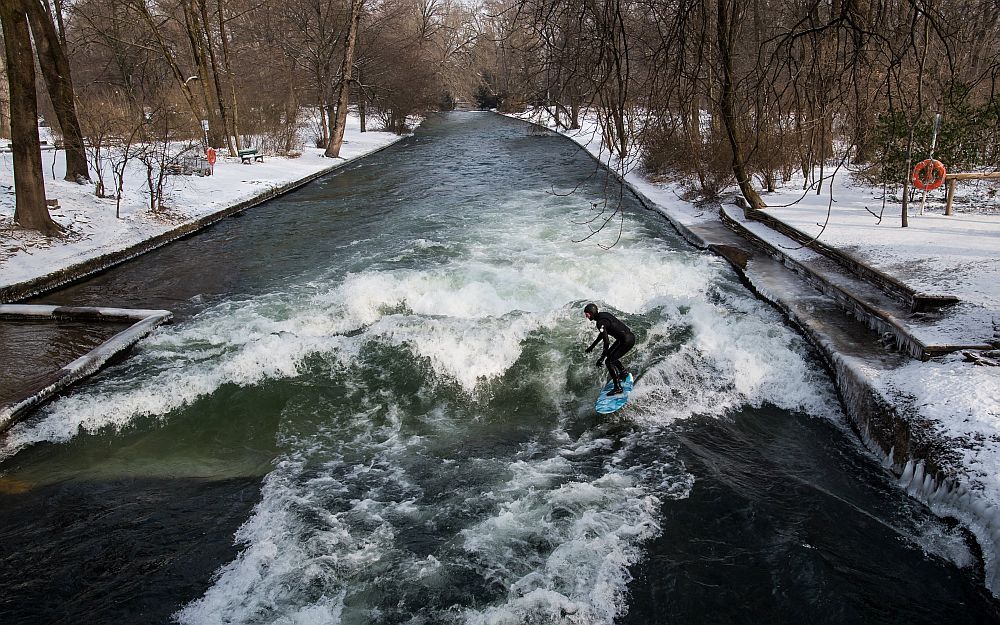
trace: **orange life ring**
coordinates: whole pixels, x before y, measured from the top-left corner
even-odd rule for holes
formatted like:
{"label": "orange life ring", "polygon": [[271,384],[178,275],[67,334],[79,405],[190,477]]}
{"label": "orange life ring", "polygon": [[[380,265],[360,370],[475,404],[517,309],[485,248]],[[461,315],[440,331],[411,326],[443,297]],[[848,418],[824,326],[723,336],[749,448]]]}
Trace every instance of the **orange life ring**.
{"label": "orange life ring", "polygon": [[[925,159],[916,165],[912,174],[912,181],[914,186],[919,189],[928,191],[936,189],[944,183],[946,175],[946,170],[943,163],[935,159]],[[930,167],[930,179],[925,179],[925,171]]]}
{"label": "orange life ring", "polygon": [[209,164],[214,166],[216,162],[217,158],[216,150],[212,147],[209,147],[206,151],[206,157]]}

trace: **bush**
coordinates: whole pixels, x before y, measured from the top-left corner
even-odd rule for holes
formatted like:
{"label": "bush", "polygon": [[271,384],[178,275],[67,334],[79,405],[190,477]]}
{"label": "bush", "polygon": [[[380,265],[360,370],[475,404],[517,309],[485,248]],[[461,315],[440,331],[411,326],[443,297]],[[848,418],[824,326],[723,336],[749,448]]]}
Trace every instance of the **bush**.
{"label": "bush", "polygon": [[732,154],[728,141],[724,136],[712,134],[698,136],[686,129],[660,125],[645,129],[642,135],[643,155],[642,165],[645,171],[653,180],[680,179],[686,190],[685,199],[709,199],[718,197],[724,189],[733,183]]}
{"label": "bush", "polygon": [[[946,95],[942,107],[942,116],[934,158],[941,160],[950,171],[995,167],[1000,163],[1000,141],[997,136],[1000,125],[1000,106],[997,102],[973,103],[969,88],[963,85],[954,85]],[[900,184],[906,168],[906,148],[910,127],[906,114],[898,110],[881,114],[876,120],[872,141],[875,147],[872,167],[868,168],[862,177],[868,182],[876,184]],[[915,164],[930,154],[935,112],[927,112],[913,126],[914,139],[912,159]]]}
{"label": "bush", "polygon": [[484,83],[479,85],[475,95],[477,106],[480,110],[500,109],[505,98],[502,94],[496,93],[486,84]]}

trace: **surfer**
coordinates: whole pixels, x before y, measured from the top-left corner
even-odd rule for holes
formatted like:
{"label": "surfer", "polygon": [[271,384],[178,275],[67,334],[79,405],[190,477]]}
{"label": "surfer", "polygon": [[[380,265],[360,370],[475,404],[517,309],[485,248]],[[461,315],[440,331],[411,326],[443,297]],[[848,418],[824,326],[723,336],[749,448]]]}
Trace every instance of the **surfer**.
{"label": "surfer", "polygon": [[[599,335],[592,344],[586,349],[586,353],[590,353],[603,339],[604,346],[601,356],[595,364],[599,367],[605,364],[615,386],[608,396],[620,395],[624,392],[621,383],[628,375],[620,360],[635,344],[635,338],[631,330],[622,322],[609,312],[599,312],[598,307],[593,303],[588,303],[584,309],[584,315],[589,320],[594,321]],[[616,340],[610,345],[609,335]]]}

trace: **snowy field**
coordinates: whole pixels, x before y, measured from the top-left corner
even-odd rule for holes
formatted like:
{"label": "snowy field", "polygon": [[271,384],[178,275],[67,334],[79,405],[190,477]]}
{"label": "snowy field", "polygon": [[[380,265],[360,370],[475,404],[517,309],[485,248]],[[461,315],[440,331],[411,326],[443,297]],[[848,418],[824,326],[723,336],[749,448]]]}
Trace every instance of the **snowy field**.
{"label": "snowy field", "polygon": [[[263,161],[245,165],[237,158],[218,158],[212,176],[177,175],[167,177],[163,211],[150,212],[145,167],[136,159],[128,166],[120,209],[120,218],[116,217],[116,199],[95,197],[93,184],[80,185],[62,180],[65,170],[65,159],[62,151],[49,150],[42,153],[47,198],[58,200],[59,208],[50,210],[53,219],[68,230],[64,237],[52,239],[13,228],[14,199],[12,154],[8,152],[0,153],[0,287],[17,284],[133,245],[256,196],[272,188],[284,185],[364,155],[399,140],[399,136],[386,132],[360,132],[360,119],[350,116],[340,159],[324,158],[322,149],[306,146],[298,158],[265,156]],[[112,186],[108,171],[105,184]]]}
{"label": "snowy field", "polygon": [[[924,293],[955,295],[963,302],[961,312],[944,318],[958,324],[973,324],[995,334],[980,338],[1000,340],[1000,203],[996,182],[958,182],[953,216],[944,216],[944,188],[930,193],[923,215],[919,214],[919,201],[910,204],[908,228],[902,228],[900,199],[888,197],[883,207],[882,189],[856,183],[845,169],[835,176],[825,181],[821,194],[802,192],[803,178],[793,179],[776,192],[762,195],[770,214],[802,232],[838,249]],[[978,493],[992,508],[983,508],[909,486],[914,467],[908,466],[901,483],[941,514],[965,518],[976,532],[984,548],[990,588],[996,594],[1000,589],[1000,553],[992,553],[989,544],[1000,545],[1000,367],[978,366],[965,361],[959,352],[927,362],[913,361],[899,368],[880,370],[862,365],[862,369],[886,400],[930,423],[937,436],[958,456],[964,473],[956,477],[966,492]],[[680,199],[679,185],[654,183],[643,177],[637,163],[621,163],[604,148],[594,119],[586,119],[579,131],[560,131],[624,175],[627,181],[676,221],[688,226],[720,219],[713,208],[702,209]],[[789,245],[787,237],[756,223],[754,232],[778,247]],[[554,128],[550,115],[535,110],[518,117]],[[893,458],[903,464],[906,458]]]}
{"label": "snowy field", "polygon": [[960,181],[957,186],[955,212],[949,216],[944,215],[945,187],[929,192],[924,214],[919,214],[919,201],[910,204],[907,229],[901,227],[901,203],[887,201],[883,210],[881,189],[853,183],[847,169],[841,169],[833,179],[832,198],[828,180],[818,196],[814,191],[803,194],[801,177],[793,180],[784,188],[763,196],[770,214],[799,231],[850,254],[867,265],[892,276],[922,293],[958,296],[961,300],[990,310],[1000,320],[1000,205],[996,192],[998,181]]}

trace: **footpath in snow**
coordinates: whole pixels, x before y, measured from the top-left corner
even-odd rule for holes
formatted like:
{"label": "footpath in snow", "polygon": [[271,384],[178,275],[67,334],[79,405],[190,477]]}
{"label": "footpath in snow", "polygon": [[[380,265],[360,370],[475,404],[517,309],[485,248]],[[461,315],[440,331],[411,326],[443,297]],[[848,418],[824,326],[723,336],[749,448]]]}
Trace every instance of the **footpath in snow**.
{"label": "footpath in snow", "polygon": [[65,236],[51,239],[12,227],[14,204],[12,156],[10,152],[0,153],[0,293],[10,293],[1,302],[31,293],[14,288],[18,285],[29,285],[51,275],[64,282],[95,270],[97,259],[120,256],[145,242],[169,238],[174,231],[179,237],[213,221],[211,216],[224,214],[235,206],[250,205],[365,155],[394,143],[403,137],[387,132],[360,132],[360,119],[350,116],[340,159],[324,158],[322,149],[305,147],[298,158],[264,156],[263,162],[244,164],[237,158],[219,158],[212,176],[172,175],[166,178],[163,210],[150,212],[145,169],[137,159],[128,167],[120,209],[120,217],[116,217],[117,199],[95,197],[93,184],[80,185],[62,180],[65,170],[64,152],[52,150],[42,153],[47,198],[58,201],[59,208],[49,209],[53,219],[67,230]]}
{"label": "footpath in snow", "polygon": [[[846,404],[865,443],[899,478],[900,485],[940,515],[958,518],[972,531],[983,550],[987,587],[1000,595],[1000,367],[968,363],[960,350],[923,361],[892,349],[892,342],[862,326],[877,327],[856,310],[857,321],[849,322],[834,298],[820,294],[809,281],[799,280],[786,266],[808,266],[817,253],[760,222],[743,219],[743,209],[726,203],[717,209],[696,206],[681,199],[681,185],[650,182],[636,167],[625,167],[605,149],[594,120],[586,120],[578,131],[559,130],[611,169],[624,174],[625,181],[695,243],[724,253],[735,234],[722,223],[722,215],[745,236],[755,237],[769,250],[743,261],[742,272],[758,292],[787,312],[821,347],[833,369]],[[901,322],[917,341],[988,346],[1000,339],[1000,213],[991,188],[960,182],[956,196],[957,214],[944,217],[944,190],[930,194],[924,215],[911,203],[908,228],[901,228],[901,205],[890,198],[882,205],[882,190],[855,183],[845,169],[826,180],[821,194],[803,192],[801,178],[774,193],[762,195],[768,207],[764,212],[797,234],[800,241],[815,239],[920,294],[957,297],[958,303],[926,313],[906,314]],[[517,117],[556,130],[551,116],[537,109]]]}

